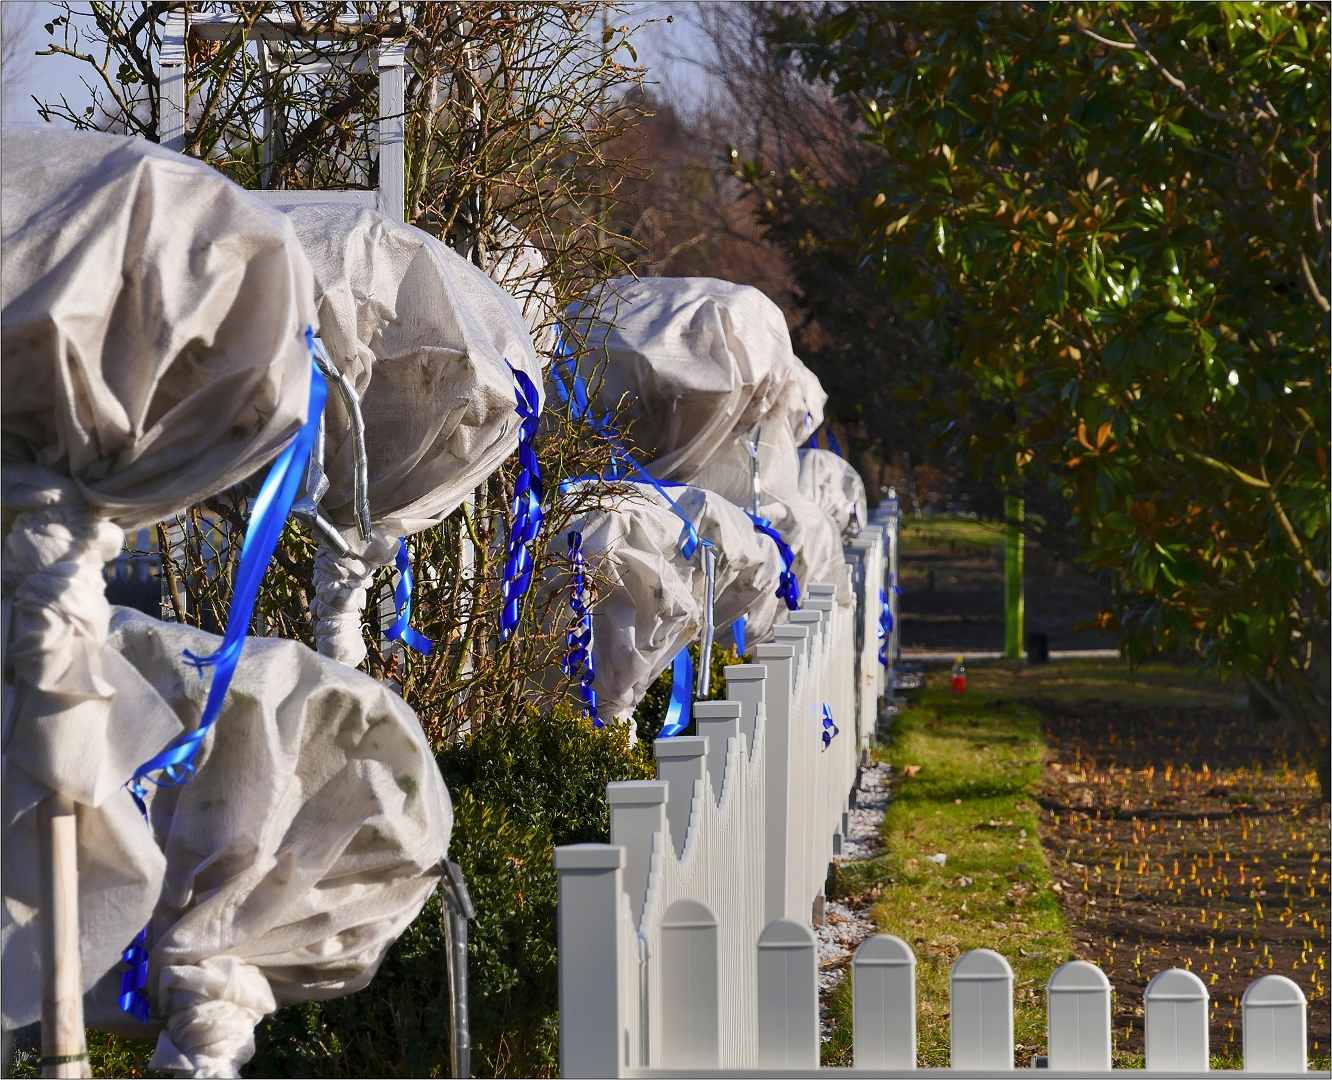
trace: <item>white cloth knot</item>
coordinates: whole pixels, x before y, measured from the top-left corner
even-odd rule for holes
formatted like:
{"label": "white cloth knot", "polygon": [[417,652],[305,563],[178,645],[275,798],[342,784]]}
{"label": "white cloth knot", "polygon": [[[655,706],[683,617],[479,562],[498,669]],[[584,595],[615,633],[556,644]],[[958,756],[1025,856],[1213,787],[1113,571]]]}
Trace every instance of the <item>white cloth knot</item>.
{"label": "white cloth knot", "polygon": [[317,652],[356,668],[365,660],[367,653],[362,627],[367,591],[377,570],[393,561],[399,543],[398,538],[375,530],[364,552],[341,555],[326,544],[321,544],[315,560],[313,575],[315,594],[311,606]]}
{"label": "white cloth knot", "polygon": [[150,1068],[172,1071],[180,1077],[239,1077],[239,1068],[248,1062],[255,1052],[254,1027],[264,1016],[277,1010],[271,987],[260,970],[235,956],[225,955],[205,959],[196,964],[165,967],[160,975],[159,998],[167,1015],[166,1030],[160,1033]]}

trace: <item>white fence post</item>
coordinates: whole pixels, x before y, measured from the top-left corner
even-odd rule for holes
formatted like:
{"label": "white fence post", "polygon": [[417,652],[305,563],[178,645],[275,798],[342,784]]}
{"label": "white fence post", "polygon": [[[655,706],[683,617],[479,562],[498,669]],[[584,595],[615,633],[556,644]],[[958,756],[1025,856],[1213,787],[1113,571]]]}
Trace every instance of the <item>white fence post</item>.
{"label": "white fence post", "polygon": [[807,926],[792,919],[781,918],[772,921],[765,928],[757,943],[757,1006],[758,1064],[760,1068],[817,1068],[819,1063],[818,1001],[816,971],[816,939]]}
{"label": "white fence post", "polygon": [[1258,978],[1247,987],[1242,1000],[1243,1054],[1244,1070],[1271,1073],[1303,1073],[1307,1071],[1307,1004],[1303,992],[1295,982],[1284,976],[1269,975]]}
{"label": "white fence post", "polygon": [[379,83],[379,183],[380,211],[396,222],[405,222],[405,42],[388,42],[381,46],[378,57]]}
{"label": "white fence post", "polygon": [[791,644],[763,644],[755,647],[756,657],[765,669],[765,802],[764,923],[785,916],[790,877],[797,869],[790,862],[791,843],[788,810],[794,784],[794,729],[799,725],[792,714],[796,649]]}
{"label": "white fence post", "polygon": [[555,848],[554,861],[558,876],[558,910],[560,1065],[562,1077],[619,1077],[628,1061],[627,1035],[621,1014],[621,910],[623,849],[609,845],[583,844]]}
{"label": "white fence post", "polygon": [[709,739],[709,747],[706,757],[706,767],[710,778],[713,798],[719,805],[723,792],[724,770],[727,755],[729,739],[739,735],[742,706],[738,701],[695,701],[692,709],[698,735]]}
{"label": "white fence post", "polygon": [[654,750],[658,767],[658,778],[670,783],[667,813],[673,847],[677,858],[683,853],[694,793],[695,784],[704,780],[709,743],[707,737],[693,736],[675,736],[654,741]]}
{"label": "white fence post", "polygon": [[640,920],[647,891],[654,832],[665,832],[669,783],[662,780],[612,782],[607,785],[607,801],[610,807],[610,841],[613,846],[621,848],[626,854],[623,884],[628,895],[635,924]]}
{"label": "white fence post", "polygon": [[904,940],[892,935],[878,934],[869,938],[857,948],[852,964],[853,1000],[854,1065],[857,1069],[915,1069],[917,1057],[914,953]]}
{"label": "white fence post", "polygon": [[183,154],[186,129],[187,105],[186,82],[186,44],[187,24],[185,11],[168,13],[162,37],[159,59],[159,110],[158,135],[160,146]]}
{"label": "white fence post", "polygon": [[661,964],[662,1068],[718,1068],[720,1063],[720,989],[717,916],[710,906],[702,901],[687,898],[678,900],[668,908],[662,920]]}
{"label": "white fence post", "polygon": [[763,717],[766,726],[766,688],[767,668],[760,664],[727,665],[724,670],[728,700],[741,703],[740,729],[746,736],[746,744],[752,757],[756,743],[755,738],[759,716]]}
{"label": "white fence post", "polygon": [[1013,976],[1011,968],[1003,956],[989,949],[976,949],[965,953],[953,964],[950,977],[951,1068],[1011,1070],[1013,1066],[1013,1017],[1012,1002]]}
{"label": "white fence post", "polygon": [[1047,981],[1048,1068],[1074,1071],[1111,1070],[1111,985],[1100,967],[1085,961],[1071,961],[1058,968]]}
{"label": "white fence post", "polygon": [[1145,1037],[1145,1069],[1166,1072],[1206,1071],[1209,1063],[1208,994],[1205,985],[1197,975],[1182,969],[1167,969],[1153,977],[1144,991]]}

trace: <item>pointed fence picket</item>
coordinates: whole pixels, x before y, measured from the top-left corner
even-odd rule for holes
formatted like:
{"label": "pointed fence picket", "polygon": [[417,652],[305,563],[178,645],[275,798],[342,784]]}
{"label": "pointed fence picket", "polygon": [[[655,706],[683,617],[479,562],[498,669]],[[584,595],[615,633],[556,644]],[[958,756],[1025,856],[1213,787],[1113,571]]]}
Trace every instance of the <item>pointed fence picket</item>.
{"label": "pointed fence picket", "polygon": [[[809,925],[821,915],[824,881],[844,834],[866,728],[865,687],[877,697],[890,684],[879,670],[878,631],[893,530],[868,529],[847,553],[850,605],[838,599],[839,585],[810,584],[804,609],[774,631],[775,642],[754,647],[756,663],[726,667],[726,700],[694,703],[697,735],[656,740],[658,779],[608,785],[611,844],[558,847],[561,1073],[568,1077],[911,1076],[916,1070],[915,955],[901,938],[878,934],[860,945],[852,962],[854,1068],[820,1070],[816,940]],[[951,1068],[930,1071],[945,1076],[992,1076],[1014,1069],[1013,974],[1000,954],[980,948],[959,956],[950,974]],[[1095,965],[1073,960],[1054,972],[1047,984],[1048,1048],[1046,1076],[1111,1076],[1111,986]],[[1204,1076],[1208,1065],[1208,993],[1200,978],[1186,970],[1158,973],[1145,991],[1146,1067],[1138,1077]],[[1306,1000],[1296,983],[1267,975],[1252,984],[1243,999],[1245,1070],[1271,1075],[1305,1071]]]}

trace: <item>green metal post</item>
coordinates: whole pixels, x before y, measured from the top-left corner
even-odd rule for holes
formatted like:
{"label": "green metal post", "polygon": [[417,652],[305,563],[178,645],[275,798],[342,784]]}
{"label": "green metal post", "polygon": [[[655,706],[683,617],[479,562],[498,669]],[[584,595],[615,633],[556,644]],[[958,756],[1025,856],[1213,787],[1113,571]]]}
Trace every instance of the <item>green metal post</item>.
{"label": "green metal post", "polygon": [[1020,497],[1008,496],[1005,501],[1005,653],[1008,658],[1019,659],[1023,656],[1024,625],[1024,536],[1019,526],[1024,517],[1024,502]]}

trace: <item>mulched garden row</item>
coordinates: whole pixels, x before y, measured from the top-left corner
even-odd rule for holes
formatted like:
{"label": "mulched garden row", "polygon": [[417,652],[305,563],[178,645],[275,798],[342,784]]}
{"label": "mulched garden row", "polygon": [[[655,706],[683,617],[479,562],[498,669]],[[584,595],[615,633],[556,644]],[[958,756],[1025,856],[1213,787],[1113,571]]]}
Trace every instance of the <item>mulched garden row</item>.
{"label": "mulched garden row", "polygon": [[1044,842],[1079,958],[1099,963],[1115,988],[1114,1022],[1116,1050],[1143,1052],[1142,992],[1152,976],[1164,968],[1185,967],[1200,975],[1211,994],[1211,1052],[1239,1055],[1242,1040],[1240,998],[1250,981],[1274,972],[1296,980],[1309,1000],[1309,1053],[1325,1061],[1329,1046],[1329,826],[1308,755],[1297,737],[1276,720],[1263,719],[1248,710],[1162,707],[1096,702],[1065,704],[1030,698],[1022,703],[1039,710],[1051,758],[1044,772],[1041,800]]}

